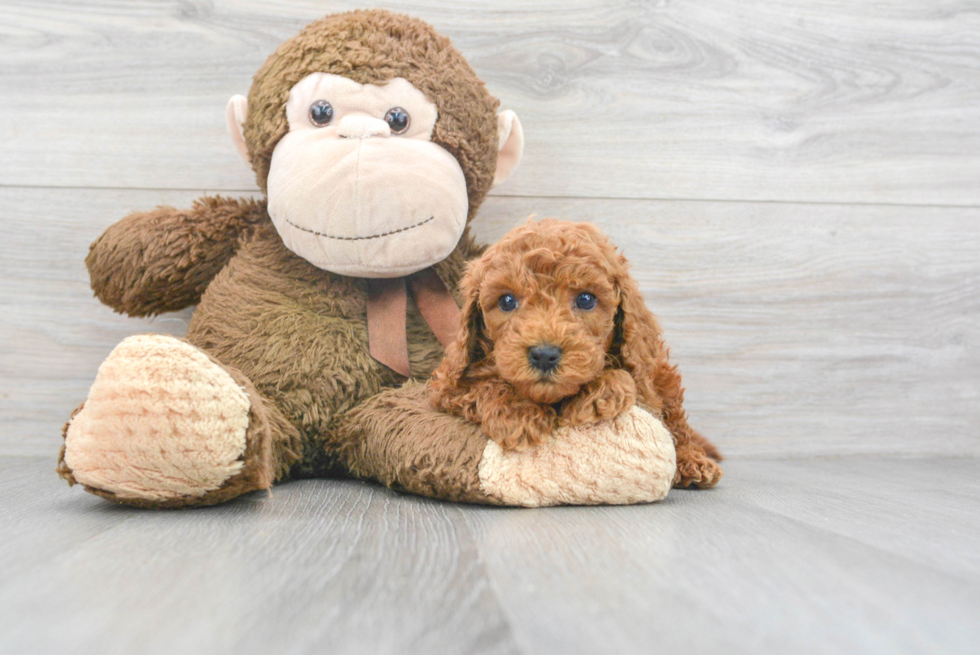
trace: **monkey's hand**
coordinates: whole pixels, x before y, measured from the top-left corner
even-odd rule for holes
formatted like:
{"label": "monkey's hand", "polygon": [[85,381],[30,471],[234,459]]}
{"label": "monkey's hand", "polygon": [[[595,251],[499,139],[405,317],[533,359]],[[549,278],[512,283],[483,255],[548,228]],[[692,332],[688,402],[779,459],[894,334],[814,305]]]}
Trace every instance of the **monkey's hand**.
{"label": "monkey's hand", "polygon": [[267,217],[264,201],[215,197],[204,197],[195,201],[191,209],[182,211],[165,205],[149,212],[135,212],[108,228],[92,245],[86,260],[92,288],[100,300],[117,311],[133,316],[145,316],[178,310],[197,303],[211,279],[225,266],[254,225]]}

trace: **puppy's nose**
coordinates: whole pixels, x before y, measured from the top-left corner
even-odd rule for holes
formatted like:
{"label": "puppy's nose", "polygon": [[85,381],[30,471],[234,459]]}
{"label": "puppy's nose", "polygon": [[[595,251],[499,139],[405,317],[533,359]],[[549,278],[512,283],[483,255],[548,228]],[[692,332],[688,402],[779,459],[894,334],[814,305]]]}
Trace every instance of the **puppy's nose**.
{"label": "puppy's nose", "polygon": [[557,367],[561,358],[562,352],[561,348],[548,344],[530,347],[528,351],[528,358],[532,367],[543,372],[551,371]]}

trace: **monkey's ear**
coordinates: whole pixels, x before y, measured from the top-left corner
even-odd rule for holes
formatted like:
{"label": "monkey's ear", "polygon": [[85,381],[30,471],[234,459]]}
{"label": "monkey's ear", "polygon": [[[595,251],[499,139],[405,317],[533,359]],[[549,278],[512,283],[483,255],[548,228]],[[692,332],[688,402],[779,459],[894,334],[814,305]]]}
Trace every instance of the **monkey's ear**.
{"label": "monkey's ear", "polygon": [[251,164],[246,143],[244,137],[244,124],[247,117],[247,109],[248,103],[246,97],[241,95],[235,95],[230,98],[226,108],[226,119],[229,132],[237,151],[248,164]]}
{"label": "monkey's ear", "polygon": [[522,126],[516,114],[510,110],[506,110],[499,113],[497,117],[498,129],[498,156],[493,185],[496,186],[506,180],[517,167],[522,157],[524,141]]}

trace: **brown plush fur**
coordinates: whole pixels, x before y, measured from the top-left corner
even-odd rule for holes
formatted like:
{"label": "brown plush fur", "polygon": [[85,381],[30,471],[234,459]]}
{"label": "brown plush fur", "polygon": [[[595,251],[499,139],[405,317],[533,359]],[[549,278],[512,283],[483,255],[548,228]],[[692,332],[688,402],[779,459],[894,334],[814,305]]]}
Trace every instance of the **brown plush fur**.
{"label": "brown plush fur", "polygon": [[[670,364],[658,322],[645,306],[635,280],[628,274],[628,262],[599,230],[588,223],[570,223],[547,219],[515,228],[470,265],[461,284],[464,302],[461,330],[431,380],[432,402],[439,408],[481,424],[483,431],[505,449],[523,449],[542,442],[560,425],[585,425],[617,416],[631,408],[638,397],[647,408],[659,414],[674,437],[678,458],[677,486],[711,487],[721,478],[720,453],[687,424],[680,373]],[[561,347],[559,367],[545,374],[529,365],[529,348],[544,344]],[[599,300],[593,310],[581,310],[574,303],[581,292],[591,293]],[[520,306],[514,311],[502,311],[497,302],[505,293],[515,296]]]}
{"label": "brown plush fur", "polygon": [[[351,450],[339,428],[353,409],[385,388],[402,384],[405,379],[372,359],[368,351],[365,280],[337,275],[317,268],[286,249],[269,218],[264,201],[204,198],[186,212],[167,207],[131,215],[110,228],[93,244],[86,262],[95,294],[110,307],[133,316],[151,315],[199,303],[185,338],[240,380],[269,426],[269,458],[254,457],[259,473],[249,464],[221,490],[183,504],[211,504],[288,477],[345,473],[349,467],[343,456]],[[498,103],[449,41],[423,22],[382,11],[365,11],[330,16],[314,23],[279,48],[255,75],[244,133],[260,188],[265,189],[271,152],[287,128],[284,103],[291,86],[311,72],[339,73],[359,82],[381,84],[398,75],[407,78],[438,106],[439,114],[432,140],[456,156],[467,180],[470,218],[475,214],[492,181],[496,165]],[[410,299],[408,321],[409,357],[413,373],[426,377],[442,359],[441,347]],[[456,287],[466,261],[482,251],[466,231],[452,254],[433,268],[449,289]],[[62,462],[59,474],[71,482],[72,474]],[[249,430],[249,453],[255,431]]]}
{"label": "brown plush fur", "polygon": [[342,455],[353,475],[378,480],[390,487],[422,495],[464,502],[500,504],[481,490],[478,470],[488,441],[476,425],[431,408],[427,402],[429,391],[425,384],[410,381],[398,389],[387,389],[363,403],[351,412],[341,429]]}
{"label": "brown plush fur", "polygon": [[86,261],[93,289],[103,302],[120,312],[133,316],[144,316],[179,310],[197,303],[210,282],[232,257],[240,246],[252,236],[256,224],[268,220],[264,203],[255,200],[205,197],[195,201],[191,210],[182,211],[164,205],[150,212],[134,212],[110,227],[92,245]]}

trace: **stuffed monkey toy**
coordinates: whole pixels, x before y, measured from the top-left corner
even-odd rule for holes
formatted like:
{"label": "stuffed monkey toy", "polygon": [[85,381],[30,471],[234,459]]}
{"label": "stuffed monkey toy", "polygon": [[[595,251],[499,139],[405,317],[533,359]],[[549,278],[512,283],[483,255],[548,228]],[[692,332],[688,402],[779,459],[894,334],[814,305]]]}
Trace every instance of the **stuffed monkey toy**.
{"label": "stuffed monkey toy", "polygon": [[[156,508],[212,505],[293,478],[352,475],[379,480],[395,488],[451,500],[514,505],[655,500],[664,496],[674,475],[671,437],[656,419],[639,417],[661,465],[648,489],[624,499],[595,495],[586,479],[575,489],[516,495],[479,477],[488,443],[477,426],[429,408],[421,382],[438,365],[460,319],[455,289],[468,260],[481,254],[467,227],[491,186],[506,179],[520,161],[524,137],[517,117],[499,105],[451,43],[420,20],[376,10],[326,16],[281,45],[255,74],[248,98],[232,97],[226,113],[236,147],[253,169],[265,200],[203,197],[186,211],[167,207],[130,214],[94,241],[86,261],[96,297],[115,310],[133,316],[147,316],[197,305],[184,339],[150,334],[126,338],[102,364],[88,396],[66,424],[58,471],[63,478],[113,502]],[[714,482],[694,476],[677,482],[707,486]]]}

